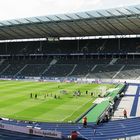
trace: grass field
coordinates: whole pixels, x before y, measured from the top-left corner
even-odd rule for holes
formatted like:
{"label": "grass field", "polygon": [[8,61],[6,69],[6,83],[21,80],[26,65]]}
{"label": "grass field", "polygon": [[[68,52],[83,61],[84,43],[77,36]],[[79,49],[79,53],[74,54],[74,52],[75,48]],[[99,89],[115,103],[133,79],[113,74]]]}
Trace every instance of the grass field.
{"label": "grass field", "polygon": [[[65,122],[72,121],[76,120],[79,116],[88,110],[93,104],[92,102],[97,98],[97,96],[101,91],[101,89],[107,89],[115,87],[113,86],[115,85],[103,84],[88,84],[66,83],[44,82],[11,81],[0,81],[0,117],[22,120],[40,121],[43,122]],[[79,89],[81,93],[81,96],[73,96],[74,91],[78,91]],[[85,94],[86,90],[88,90],[88,92],[92,92],[96,95],[94,96],[89,95],[91,94]],[[36,93],[37,95],[37,99],[33,98]],[[30,97],[31,93],[34,94],[32,98]],[[54,98],[55,94],[57,96],[57,99]],[[66,93],[63,92],[65,91]]]}

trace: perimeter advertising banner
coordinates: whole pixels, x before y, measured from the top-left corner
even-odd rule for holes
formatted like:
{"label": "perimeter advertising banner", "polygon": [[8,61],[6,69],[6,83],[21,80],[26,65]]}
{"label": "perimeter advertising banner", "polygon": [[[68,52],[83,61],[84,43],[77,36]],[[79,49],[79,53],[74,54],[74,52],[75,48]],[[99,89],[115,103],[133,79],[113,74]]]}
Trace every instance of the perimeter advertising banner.
{"label": "perimeter advertising banner", "polygon": [[29,134],[41,136],[46,137],[60,138],[62,138],[62,136],[61,132],[48,130],[42,130],[31,128],[29,130]]}
{"label": "perimeter advertising banner", "polygon": [[62,133],[57,131],[45,130],[38,129],[25,127],[21,126],[13,125],[2,123],[0,123],[0,129],[9,130],[14,132],[18,132],[28,134],[40,136],[46,137],[61,138],[62,138]]}

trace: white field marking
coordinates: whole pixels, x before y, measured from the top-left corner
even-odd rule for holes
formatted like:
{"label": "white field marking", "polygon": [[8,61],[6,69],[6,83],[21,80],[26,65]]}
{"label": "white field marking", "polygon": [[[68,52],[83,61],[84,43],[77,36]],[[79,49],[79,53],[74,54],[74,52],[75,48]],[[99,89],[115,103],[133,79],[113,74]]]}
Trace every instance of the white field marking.
{"label": "white field marking", "polygon": [[112,79],[116,79],[114,78],[122,71],[125,66],[124,64],[116,73],[112,78]]}
{"label": "white field marking", "polygon": [[[92,100],[94,99],[92,99],[88,101],[84,104],[78,108],[76,108],[78,109],[74,111],[74,112],[63,119],[60,121],[63,121],[67,118],[72,116],[74,113],[85,105]],[[79,117],[78,115],[77,119]],[[80,116],[81,116],[81,115],[80,114]]]}
{"label": "white field marking", "polygon": [[[136,117],[139,117],[140,115],[140,97],[139,95],[138,105],[137,106]],[[139,94],[140,96],[140,91]]]}

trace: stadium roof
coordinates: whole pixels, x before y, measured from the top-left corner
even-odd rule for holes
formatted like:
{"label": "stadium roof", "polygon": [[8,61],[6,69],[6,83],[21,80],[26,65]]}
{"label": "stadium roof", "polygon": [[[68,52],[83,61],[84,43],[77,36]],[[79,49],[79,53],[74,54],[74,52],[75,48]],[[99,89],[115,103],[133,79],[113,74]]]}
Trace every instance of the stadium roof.
{"label": "stadium roof", "polygon": [[102,10],[94,11],[80,12],[78,13],[64,14],[47,16],[35,17],[19,19],[3,21],[0,22],[0,40],[19,39],[39,38],[58,37],[72,37],[89,36],[93,36],[114,35],[134,35],[140,34],[140,5],[136,5],[136,6],[125,7],[121,8]]}

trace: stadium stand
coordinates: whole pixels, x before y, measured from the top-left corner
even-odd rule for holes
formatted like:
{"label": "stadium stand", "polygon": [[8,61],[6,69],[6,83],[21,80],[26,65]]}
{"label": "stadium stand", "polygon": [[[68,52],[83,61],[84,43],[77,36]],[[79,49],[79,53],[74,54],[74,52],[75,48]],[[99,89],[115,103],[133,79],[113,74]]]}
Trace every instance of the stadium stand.
{"label": "stadium stand", "polygon": [[84,64],[84,68],[82,64],[76,64],[76,66],[74,70],[73,71],[69,76],[76,77],[81,77],[81,78],[86,76],[90,71],[93,67],[93,65],[88,64]]}
{"label": "stadium stand", "polygon": [[49,65],[41,64],[43,65],[39,64],[29,64],[31,65],[27,64],[26,64],[24,68],[21,72],[16,75],[19,76],[27,76],[36,77],[40,77],[42,73],[48,66]]}
{"label": "stadium stand", "polygon": [[[123,138],[131,136],[136,136],[140,134],[139,127],[139,118],[140,120],[139,116],[138,118],[132,118],[123,120],[111,121],[107,123],[100,124],[99,126],[93,125],[93,123],[88,123],[89,127],[87,128],[82,128],[82,124],[75,124],[77,125],[69,124],[62,124],[64,123],[59,124],[51,123],[52,124],[47,123],[41,124],[43,123],[38,124],[39,127],[46,129],[57,130],[62,131],[64,137],[66,138],[70,135],[71,131],[75,130],[79,132],[80,132],[81,136],[82,136],[86,139],[90,139],[90,140],[94,139],[101,140],[108,139]],[[7,140],[9,136],[10,137],[14,139],[15,138],[17,138],[21,140],[24,140],[25,138],[38,140],[42,139],[46,139],[43,137],[39,137],[28,135],[17,133],[10,132],[4,131],[2,130],[0,133],[2,137],[0,138],[4,138]],[[21,122],[21,125],[28,125],[26,124],[22,124]],[[49,139],[48,137],[47,139]],[[14,122],[13,123],[14,125]]]}
{"label": "stadium stand", "polygon": [[97,67],[91,72],[90,73],[88,76],[90,78],[106,79],[104,78],[108,79],[112,79],[113,77],[119,70],[122,66],[123,65],[97,65]]}
{"label": "stadium stand", "polygon": [[[139,36],[140,30],[140,24],[139,20],[140,10],[140,5],[128,7],[104,10],[83,12],[74,14],[67,14],[51,16],[29,18],[23,19],[19,19],[8,21],[0,21],[0,40],[11,40],[13,41],[1,42],[0,45],[0,78],[18,79],[31,78],[36,79],[36,77],[42,79],[61,78],[78,78],[80,79],[85,78],[99,81],[103,79],[132,80],[140,80],[140,63],[139,58],[140,54],[140,40]],[[97,139],[117,139],[140,135],[139,117],[114,121],[110,121],[107,123],[101,123],[97,125],[98,120],[101,115],[105,113],[106,109],[110,105],[108,100],[97,106],[95,106],[94,111],[99,113],[94,119],[90,117],[91,121],[88,124],[88,128],[83,128],[81,123],[74,124],[68,123],[36,123],[31,124],[34,128],[37,126],[47,130],[57,130],[63,133],[64,138],[67,139],[67,138],[73,130],[80,132],[81,138],[90,140]],[[5,139],[22,139],[44,139],[44,137],[38,137],[1,130],[0,133],[0,138]],[[18,122],[13,120],[7,121],[1,120],[0,122],[16,125],[20,125],[25,127],[30,124],[24,122]],[[132,108],[135,111],[132,111],[131,116],[135,113],[138,102],[139,84],[136,90],[135,99]],[[84,36],[103,36],[106,35],[113,35],[115,38],[105,38],[101,37],[93,39],[83,39]],[[32,39],[34,38],[43,38],[46,40],[32,41],[15,41],[14,43],[13,39]],[[114,101],[117,97],[117,93],[114,93],[105,95]],[[67,39],[64,40],[62,37],[75,37],[75,39],[69,40]],[[132,35],[126,38],[125,39],[124,35]],[[76,39],[77,37],[81,37],[81,39]],[[133,34],[135,37],[131,38]],[[126,96],[132,96],[131,94]],[[114,36],[121,35],[118,37]]]}
{"label": "stadium stand", "polygon": [[[51,41],[21,42],[0,43],[0,53],[6,55],[13,54],[15,56],[2,58],[5,62],[1,62],[1,71],[0,75],[3,76],[13,77],[16,76],[31,76],[38,77],[42,76],[47,77],[83,77],[99,79],[130,79],[137,79],[139,75],[140,68],[139,67],[139,60],[138,56],[133,54],[128,56],[128,53],[139,53],[139,38],[123,38],[121,39],[106,39],[84,40],[71,40]],[[47,68],[52,58],[44,58],[47,56],[40,55],[43,54],[61,54],[55,57],[59,61],[55,65],[49,66],[49,70]],[[83,53],[80,57],[80,54],[74,56],[66,56],[71,53]],[[116,60],[113,62],[114,56],[116,57]],[[115,55],[107,53],[115,53]],[[127,55],[125,52],[127,49]],[[92,56],[91,53],[95,53]],[[100,65],[105,64],[107,65]],[[50,59],[49,60],[44,59]]]}
{"label": "stadium stand", "polygon": [[140,51],[140,47],[139,38],[123,38],[119,39],[97,39],[79,40],[69,40],[51,41],[38,41],[32,42],[34,41],[26,42],[16,42],[0,43],[0,54],[43,54],[61,54],[80,53],[127,53],[137,53]]}
{"label": "stadium stand", "polygon": [[117,74],[115,78],[120,79],[137,79],[139,77],[140,73],[140,66],[138,65],[126,65],[121,71],[121,72]]}
{"label": "stadium stand", "polygon": [[73,77],[84,77],[102,79],[136,79],[139,77],[140,71],[139,63],[139,59],[133,59],[135,60],[127,59],[120,59],[118,58],[114,65],[110,64],[109,63],[113,60],[111,59],[101,59],[103,58],[97,59],[81,59],[75,58],[71,61],[70,57],[69,59],[65,58],[61,59],[59,58],[57,63],[53,65],[49,65],[52,59],[50,58],[46,59],[33,58],[31,59],[29,58],[17,60],[12,58],[12,60],[8,58],[8,60],[5,60],[1,65],[1,70],[0,75],[3,76],[7,76],[11,77],[18,76],[29,76],[38,77],[42,76],[47,77],[68,77],[66,76]]}
{"label": "stadium stand", "polygon": [[47,70],[42,76],[49,77],[64,77],[68,75],[72,70],[74,66],[75,65],[72,65],[68,64],[70,65],[64,64],[58,64],[60,65],[54,64],[56,65],[51,66],[49,70],[48,68],[48,72]]}

